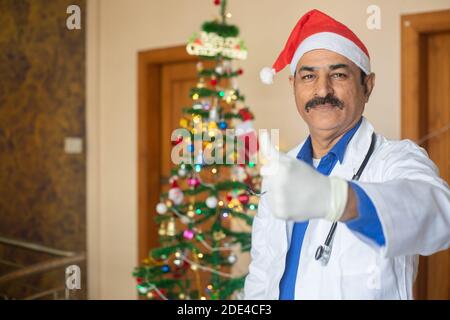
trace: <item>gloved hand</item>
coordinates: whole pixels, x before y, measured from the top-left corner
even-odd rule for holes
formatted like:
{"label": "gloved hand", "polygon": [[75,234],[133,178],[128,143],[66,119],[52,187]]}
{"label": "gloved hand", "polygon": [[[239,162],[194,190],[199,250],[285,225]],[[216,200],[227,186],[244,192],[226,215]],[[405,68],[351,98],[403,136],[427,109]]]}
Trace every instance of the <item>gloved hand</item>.
{"label": "gloved hand", "polygon": [[276,150],[271,144],[268,133],[264,132],[260,138],[260,148],[266,163],[261,169],[261,174],[263,177],[262,187],[263,197],[267,197],[267,203],[273,215],[278,218],[288,220],[303,221],[322,218],[332,221],[336,221],[340,219],[343,214],[347,202],[348,192],[348,182],[342,178],[325,176],[303,161],[291,157]]}

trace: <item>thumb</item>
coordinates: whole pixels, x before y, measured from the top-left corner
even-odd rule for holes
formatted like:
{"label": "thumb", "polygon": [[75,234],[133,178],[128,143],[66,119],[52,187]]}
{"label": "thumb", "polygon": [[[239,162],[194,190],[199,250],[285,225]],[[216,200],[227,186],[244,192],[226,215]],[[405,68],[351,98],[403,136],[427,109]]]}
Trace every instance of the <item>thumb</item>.
{"label": "thumb", "polygon": [[267,130],[261,130],[260,133],[259,138],[260,154],[262,163],[264,164],[270,161],[277,159],[279,155],[279,151],[274,147],[270,139],[270,138],[269,134]]}
{"label": "thumb", "polygon": [[260,169],[260,174],[263,176],[270,176],[276,174],[278,168],[278,164],[280,156],[280,152],[275,148],[271,141],[267,130],[260,130],[260,137],[259,141],[260,151],[259,155],[260,157],[260,163],[264,165]]}

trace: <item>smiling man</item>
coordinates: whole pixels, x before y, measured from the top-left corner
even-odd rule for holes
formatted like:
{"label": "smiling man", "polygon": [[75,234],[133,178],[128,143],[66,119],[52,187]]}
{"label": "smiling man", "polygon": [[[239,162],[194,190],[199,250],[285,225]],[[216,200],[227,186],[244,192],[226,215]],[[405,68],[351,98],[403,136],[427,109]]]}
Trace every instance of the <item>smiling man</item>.
{"label": "smiling man", "polygon": [[424,150],[410,140],[390,141],[375,132],[368,120],[363,117],[364,108],[374,88],[375,76],[371,71],[368,50],[355,34],[344,25],[317,10],[312,10],[301,18],[290,35],[285,47],[271,69],[262,70],[261,77],[264,83],[271,83],[276,72],[290,64],[290,80],[299,114],[309,127],[310,136],[287,154],[280,153],[271,147],[267,136],[261,138],[261,148],[269,161],[260,171],[264,177],[262,187],[263,193],[253,225],[252,236],[251,262],[245,284],[245,299],[413,299],[412,289],[417,269],[418,254],[429,255],[450,246],[450,192],[447,184],[439,177],[437,169]]}

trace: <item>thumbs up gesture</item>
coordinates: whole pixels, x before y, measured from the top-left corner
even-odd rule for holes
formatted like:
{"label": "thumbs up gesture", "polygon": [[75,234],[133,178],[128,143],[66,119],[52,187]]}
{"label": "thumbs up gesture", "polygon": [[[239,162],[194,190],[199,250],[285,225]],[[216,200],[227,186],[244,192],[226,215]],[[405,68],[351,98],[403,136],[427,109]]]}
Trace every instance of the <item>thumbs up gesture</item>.
{"label": "thumbs up gesture", "polygon": [[262,191],[265,192],[262,197],[266,197],[267,202],[271,212],[276,218],[288,220],[300,221],[304,221],[312,219],[326,219],[332,221],[336,221],[340,219],[344,212],[347,201],[348,193],[348,184],[346,180],[336,177],[328,177],[316,171],[315,169],[305,162],[289,156],[275,149],[271,143],[267,132],[262,132],[260,136],[260,148],[261,154],[265,163],[261,170],[261,175],[263,176]]}

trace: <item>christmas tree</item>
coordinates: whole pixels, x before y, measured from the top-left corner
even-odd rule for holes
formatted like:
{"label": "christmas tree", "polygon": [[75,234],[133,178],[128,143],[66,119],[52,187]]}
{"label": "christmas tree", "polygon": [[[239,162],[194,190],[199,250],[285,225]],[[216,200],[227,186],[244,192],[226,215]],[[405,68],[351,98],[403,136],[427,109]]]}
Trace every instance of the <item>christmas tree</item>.
{"label": "christmas tree", "polygon": [[[171,156],[174,163],[167,192],[161,193],[161,201],[156,207],[156,222],[159,226],[159,238],[161,246],[152,250],[140,266],[135,269],[133,275],[136,279],[139,294],[150,299],[230,299],[238,297],[243,287],[246,273],[235,274],[233,267],[242,253],[250,250],[251,233],[250,229],[257,206],[257,199],[254,195],[260,187],[261,180],[256,166],[257,139],[252,125],[254,116],[244,102],[244,97],[238,89],[237,78],[244,72],[232,64],[237,60],[247,59],[247,49],[239,36],[239,28],[226,22],[232,15],[226,11],[227,0],[215,0],[214,4],[219,7],[220,17],[212,21],[204,22],[201,33],[196,33],[189,39],[186,49],[189,54],[198,56],[200,61],[197,65],[198,83],[189,93],[193,104],[184,109],[184,116],[180,121],[180,128],[172,134],[173,151]],[[248,226],[243,230],[235,230],[240,223]],[[175,159],[173,154],[182,154]]]}

